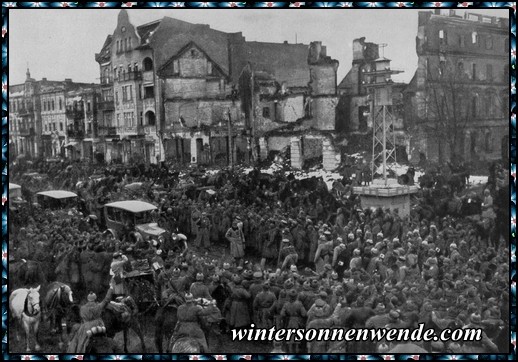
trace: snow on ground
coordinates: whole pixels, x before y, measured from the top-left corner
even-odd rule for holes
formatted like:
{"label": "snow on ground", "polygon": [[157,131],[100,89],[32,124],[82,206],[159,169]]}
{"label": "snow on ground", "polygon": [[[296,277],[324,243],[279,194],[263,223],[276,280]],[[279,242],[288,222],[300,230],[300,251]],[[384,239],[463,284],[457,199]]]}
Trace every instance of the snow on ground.
{"label": "snow on ground", "polygon": [[[315,177],[322,177],[326,184],[329,190],[331,190],[333,181],[342,179],[342,176],[337,172],[327,171],[320,168],[314,168],[308,171],[294,170],[286,169],[280,164],[273,163],[267,168],[262,168],[260,172],[272,175],[276,172],[285,170],[286,174],[293,173],[296,179],[301,179]],[[388,165],[388,168],[394,170],[398,176],[405,174],[407,171],[409,166],[394,163]],[[470,186],[478,185],[487,183],[488,176],[470,176]],[[424,173],[424,171],[416,169],[414,181],[418,187],[418,180]],[[220,169],[212,169],[205,172],[211,174],[217,173]],[[241,170],[246,174],[253,170],[251,167]],[[382,169],[381,167],[377,169],[377,173],[382,174]],[[389,179],[390,184],[398,182],[396,180]]]}
{"label": "snow on ground", "polygon": [[488,176],[471,176],[470,175],[469,180],[470,185],[474,186],[475,185],[486,184],[488,181]]}

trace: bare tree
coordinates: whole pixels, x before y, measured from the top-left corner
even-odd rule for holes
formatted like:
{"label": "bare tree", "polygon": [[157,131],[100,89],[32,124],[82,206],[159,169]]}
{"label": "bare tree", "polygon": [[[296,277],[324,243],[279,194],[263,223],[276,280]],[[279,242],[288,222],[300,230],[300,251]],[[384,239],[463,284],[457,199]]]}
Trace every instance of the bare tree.
{"label": "bare tree", "polygon": [[448,160],[445,156],[445,146],[450,155],[449,160],[453,162],[464,162],[464,141],[466,128],[477,112],[478,102],[478,95],[470,89],[470,82],[464,71],[462,66],[455,65],[450,62],[441,61],[439,66],[428,70],[426,84],[423,92],[419,94],[416,100],[418,106],[414,108],[414,115],[415,125],[425,132],[427,136],[438,145],[439,153],[439,163]]}

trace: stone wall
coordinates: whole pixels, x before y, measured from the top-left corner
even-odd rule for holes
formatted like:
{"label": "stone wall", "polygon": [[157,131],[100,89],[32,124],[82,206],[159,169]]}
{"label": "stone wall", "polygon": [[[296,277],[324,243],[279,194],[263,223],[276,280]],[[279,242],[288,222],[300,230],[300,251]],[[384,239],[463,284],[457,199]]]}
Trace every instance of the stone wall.
{"label": "stone wall", "polygon": [[319,130],[335,130],[336,114],[336,107],[338,103],[338,98],[334,96],[327,97],[320,97],[312,99],[312,109],[313,127]]}

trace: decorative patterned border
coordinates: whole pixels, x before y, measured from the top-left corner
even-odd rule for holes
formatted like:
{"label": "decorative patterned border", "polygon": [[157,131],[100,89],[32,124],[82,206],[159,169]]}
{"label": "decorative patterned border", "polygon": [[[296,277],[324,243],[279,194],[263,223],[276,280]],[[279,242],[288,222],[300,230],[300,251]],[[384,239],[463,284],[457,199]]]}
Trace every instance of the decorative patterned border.
{"label": "decorative patterned border", "polygon": [[2,2],[2,189],[2,352],[3,358],[7,360],[127,360],[277,360],[433,360],[478,360],[516,360],[516,241],[512,242],[510,249],[511,267],[510,287],[512,296],[511,320],[511,342],[514,350],[508,355],[396,355],[284,355],[261,354],[247,355],[101,355],[32,355],[8,354],[7,347],[7,267],[8,255],[6,238],[7,231],[8,153],[8,115],[7,104],[8,76],[7,52],[8,40],[8,8],[25,8],[73,7],[82,8],[172,8],[176,7],[193,8],[314,8],[423,8],[465,8],[469,7],[486,8],[507,8],[511,10],[511,44],[510,51],[511,69],[510,86],[511,92],[510,115],[510,154],[511,232],[513,241],[516,237],[516,71],[516,4],[512,2],[427,2],[420,3],[406,2],[278,2],[258,2],[254,3],[238,2],[90,2],[83,3],[74,2]]}

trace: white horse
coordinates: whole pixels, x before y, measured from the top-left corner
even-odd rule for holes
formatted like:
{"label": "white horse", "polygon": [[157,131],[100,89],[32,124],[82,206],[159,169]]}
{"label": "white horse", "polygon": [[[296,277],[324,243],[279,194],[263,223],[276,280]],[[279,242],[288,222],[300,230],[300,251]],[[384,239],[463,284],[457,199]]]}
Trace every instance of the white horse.
{"label": "white horse", "polygon": [[[35,350],[39,351],[41,348],[37,340],[38,330],[42,315],[41,311],[39,289],[40,291],[40,285],[36,288],[21,288],[12,292],[9,299],[9,303],[11,315],[15,320],[16,324],[20,323],[25,331],[26,341],[26,351],[30,352],[30,342],[31,330],[34,334],[35,344]],[[16,332],[17,340],[20,340],[20,335]]]}

